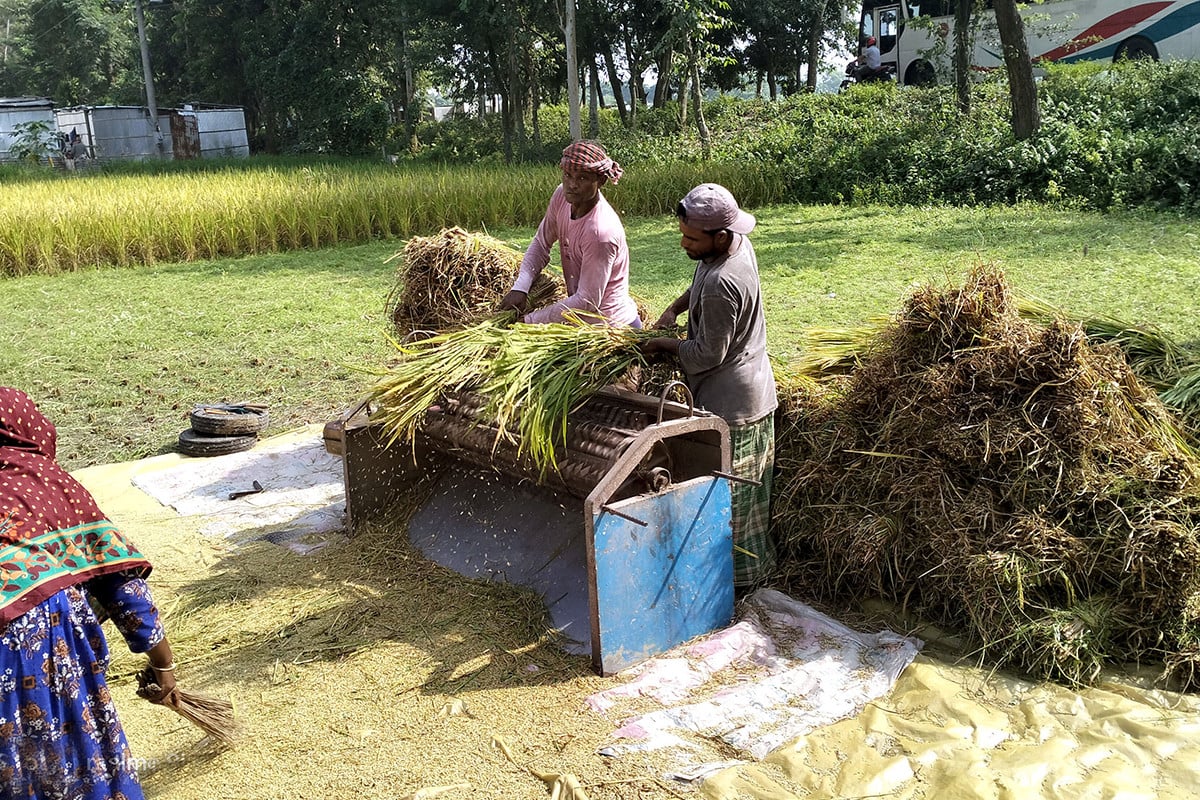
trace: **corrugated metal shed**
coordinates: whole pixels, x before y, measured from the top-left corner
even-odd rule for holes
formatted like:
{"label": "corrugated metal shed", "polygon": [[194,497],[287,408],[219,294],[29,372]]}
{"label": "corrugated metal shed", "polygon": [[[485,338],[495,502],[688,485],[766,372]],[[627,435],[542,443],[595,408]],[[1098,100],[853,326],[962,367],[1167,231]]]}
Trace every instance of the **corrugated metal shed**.
{"label": "corrugated metal shed", "polygon": [[249,156],[249,149],[243,109],[239,107],[194,105],[160,112],[158,132],[154,128],[147,108],[131,106],[84,106],[60,109],[55,112],[58,128],[65,134],[75,128],[89,156],[98,160],[121,159],[177,158]]}
{"label": "corrugated metal shed", "polygon": [[249,157],[249,149],[244,110],[240,107],[197,104],[184,105],[181,113],[193,112],[196,116],[200,140],[200,157]]}
{"label": "corrugated metal shed", "polygon": [[[47,98],[37,97],[15,97],[11,98],[0,98],[0,161],[12,160],[10,153],[10,147],[15,137],[17,126],[28,122],[41,120],[48,123],[52,133],[54,129],[53,102]],[[52,138],[47,140],[47,145],[53,147]]]}
{"label": "corrugated metal shed", "polygon": [[59,130],[66,133],[75,128],[91,158],[98,160],[120,159],[143,160],[149,158],[171,157],[169,128],[165,127],[161,138],[155,131],[147,108],[134,106],[81,106],[56,110],[55,115]]}

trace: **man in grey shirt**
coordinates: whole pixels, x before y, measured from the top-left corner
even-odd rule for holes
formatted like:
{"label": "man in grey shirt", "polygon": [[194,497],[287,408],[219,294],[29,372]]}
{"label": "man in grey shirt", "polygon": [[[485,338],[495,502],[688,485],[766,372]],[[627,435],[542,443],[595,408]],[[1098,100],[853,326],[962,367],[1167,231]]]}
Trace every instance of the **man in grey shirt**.
{"label": "man in grey shirt", "polygon": [[755,228],[756,218],[740,209],[732,194],[720,185],[708,183],[695,187],[677,206],[682,248],[697,264],[691,287],[669,306],[654,326],[660,328],[673,326],[681,312],[688,311],[687,338],[657,337],[642,343],[643,352],[676,355],[697,405],[723,418],[730,426],[734,474],[759,484],[733,482],[732,489],[735,585],[746,587],[762,584],[775,565],[775,550],[770,531],[769,507],[774,450],[773,413],[777,405],[776,386],[766,347],[765,317],[755,254],[747,235]]}

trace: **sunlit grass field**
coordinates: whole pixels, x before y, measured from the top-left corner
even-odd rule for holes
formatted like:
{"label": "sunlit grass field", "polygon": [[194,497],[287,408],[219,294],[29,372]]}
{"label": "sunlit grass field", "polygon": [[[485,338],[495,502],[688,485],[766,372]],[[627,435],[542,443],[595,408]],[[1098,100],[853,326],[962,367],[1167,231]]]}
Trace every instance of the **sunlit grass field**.
{"label": "sunlit grass field", "polygon": [[[369,378],[354,367],[378,364],[389,357],[384,307],[397,262],[385,263],[411,235],[453,224],[488,232],[521,249],[528,245],[557,176],[554,167],[420,171],[319,167],[309,176],[248,169],[203,175],[121,176],[8,183],[0,194],[0,251],[45,254],[51,263],[2,278],[7,323],[0,334],[0,382],[26,389],[60,427],[60,456],[70,467],[143,457],[171,449],[193,403],[252,399],[269,405],[275,431],[329,419],[355,402]],[[761,222],[752,236],[762,272],[771,350],[782,368],[799,353],[799,335],[805,328],[853,325],[897,308],[913,282],[958,282],[970,267],[984,261],[1002,266],[1016,290],[1080,315],[1110,315],[1134,324],[1156,326],[1182,343],[1200,340],[1194,313],[1200,302],[1200,221],[1175,215],[1126,212],[1097,214],[1035,206],[958,209],[768,205],[771,183],[750,176],[745,196]],[[710,179],[738,185],[735,178],[684,165],[669,176],[638,175],[636,168],[605,194],[626,217],[634,291],[658,314],[690,281],[692,265],[680,250],[672,207],[695,181]],[[31,210],[38,204],[73,208],[49,226]],[[107,252],[126,253],[125,268],[111,268]],[[224,179],[228,191],[218,194],[204,177]],[[77,242],[76,262],[56,254]],[[319,214],[296,199],[326,204]],[[372,228],[380,218],[393,219],[391,227]]]}

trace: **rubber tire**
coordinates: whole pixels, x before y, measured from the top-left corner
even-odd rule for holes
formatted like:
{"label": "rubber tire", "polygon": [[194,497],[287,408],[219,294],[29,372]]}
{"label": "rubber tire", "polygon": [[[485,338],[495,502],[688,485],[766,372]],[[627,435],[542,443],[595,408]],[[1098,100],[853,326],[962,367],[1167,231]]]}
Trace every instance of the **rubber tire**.
{"label": "rubber tire", "polygon": [[1149,59],[1156,62],[1160,60],[1158,51],[1153,42],[1141,36],[1135,36],[1124,42],[1119,46],[1113,58],[1114,62],[1125,60],[1132,61],[1136,60]]}
{"label": "rubber tire", "polygon": [[[211,435],[226,436],[256,435],[265,429],[269,422],[269,413],[264,409],[249,409],[238,406],[209,405],[195,407],[189,416],[192,429],[197,432]],[[239,413],[230,409],[242,409]]]}
{"label": "rubber tire", "polygon": [[250,450],[259,439],[256,435],[225,436],[221,435],[207,435],[188,428],[178,435],[177,451],[187,456],[206,457],[223,455]]}
{"label": "rubber tire", "polygon": [[910,64],[906,71],[904,78],[905,85],[919,87],[932,86],[936,84],[936,73],[932,65],[928,61],[919,60]]}

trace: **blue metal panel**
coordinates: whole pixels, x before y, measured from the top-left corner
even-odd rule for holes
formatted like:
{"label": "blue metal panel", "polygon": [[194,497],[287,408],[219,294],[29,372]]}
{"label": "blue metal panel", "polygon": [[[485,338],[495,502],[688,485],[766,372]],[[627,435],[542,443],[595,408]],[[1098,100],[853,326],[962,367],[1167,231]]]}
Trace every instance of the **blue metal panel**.
{"label": "blue metal panel", "polygon": [[733,574],[729,484],[724,478],[701,478],[674,486],[660,494],[638,496],[612,505],[614,509],[648,523],[645,527],[602,510],[593,517],[596,603],[599,615],[600,668],[603,675],[614,673],[692,638],[729,624],[733,610]]}

